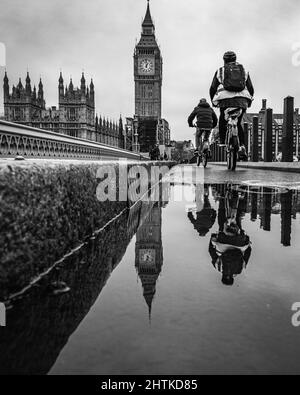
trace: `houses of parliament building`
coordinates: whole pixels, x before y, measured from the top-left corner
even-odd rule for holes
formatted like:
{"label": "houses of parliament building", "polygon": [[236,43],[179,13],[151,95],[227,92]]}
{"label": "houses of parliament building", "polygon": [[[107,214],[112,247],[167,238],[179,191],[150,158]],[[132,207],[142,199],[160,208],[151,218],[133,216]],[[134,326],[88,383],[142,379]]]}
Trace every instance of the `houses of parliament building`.
{"label": "houses of parliament building", "polygon": [[134,50],[135,112],[133,118],[127,118],[124,127],[121,117],[117,123],[106,118],[98,117],[95,113],[95,92],[93,80],[88,85],[83,72],[79,87],[74,87],[72,79],[66,86],[61,72],[58,81],[58,107],[46,108],[44,89],[41,78],[37,87],[32,86],[28,71],[24,86],[20,78],[18,83],[10,88],[8,76],[6,72],[3,80],[4,102],[4,120],[9,121],[82,139],[94,141],[117,147],[148,154],[155,146],[159,147],[162,158],[170,146],[170,129],[168,121],[162,117],[162,87],[163,61],[160,49],[155,37],[155,28],[150,11],[149,1],[142,25],[141,37]]}
{"label": "houses of parliament building", "polygon": [[95,116],[95,93],[93,80],[88,86],[83,72],[81,78],[80,87],[75,88],[71,79],[68,85],[65,86],[63,77],[61,72],[58,81],[58,108],[54,107],[46,108],[43,84],[41,78],[38,85],[38,90],[31,86],[31,81],[28,71],[26,78],[24,87],[20,78],[18,83],[10,92],[9,80],[6,72],[5,72],[3,88],[4,94],[4,117],[6,121],[18,123],[33,127],[84,139],[95,141],[117,147],[123,148],[124,144],[123,123],[121,117],[119,121],[115,122],[101,117]]}

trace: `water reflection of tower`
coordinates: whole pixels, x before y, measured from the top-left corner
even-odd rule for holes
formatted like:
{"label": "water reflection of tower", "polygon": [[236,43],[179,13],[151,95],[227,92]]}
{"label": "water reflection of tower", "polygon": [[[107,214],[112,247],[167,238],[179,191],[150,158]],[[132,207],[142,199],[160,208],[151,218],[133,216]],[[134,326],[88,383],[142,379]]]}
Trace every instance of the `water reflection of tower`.
{"label": "water reflection of tower", "polygon": [[161,229],[161,208],[160,204],[156,204],[152,209],[142,225],[137,232],[136,237],[136,260],[135,265],[142,284],[144,297],[149,309],[149,317],[151,317],[152,304],[156,291],[156,284],[162,268],[163,260],[163,253]]}
{"label": "water reflection of tower", "polygon": [[288,191],[287,193],[283,193],[281,196],[281,243],[285,246],[290,246],[291,244],[291,236],[292,214],[292,191]]}

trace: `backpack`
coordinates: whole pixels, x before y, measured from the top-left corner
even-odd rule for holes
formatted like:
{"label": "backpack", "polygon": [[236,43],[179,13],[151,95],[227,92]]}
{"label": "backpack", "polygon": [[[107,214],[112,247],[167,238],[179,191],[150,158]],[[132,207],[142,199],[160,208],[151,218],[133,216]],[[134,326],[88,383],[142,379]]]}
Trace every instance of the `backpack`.
{"label": "backpack", "polygon": [[246,73],[244,67],[240,64],[232,63],[224,66],[224,70],[223,83],[224,89],[231,92],[239,92],[243,91],[246,87]]}

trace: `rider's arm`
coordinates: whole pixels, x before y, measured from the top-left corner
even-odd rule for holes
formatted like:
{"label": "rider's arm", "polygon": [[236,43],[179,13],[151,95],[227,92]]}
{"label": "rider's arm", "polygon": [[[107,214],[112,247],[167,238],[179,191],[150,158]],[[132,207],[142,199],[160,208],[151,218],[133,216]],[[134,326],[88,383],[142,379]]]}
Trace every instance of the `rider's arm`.
{"label": "rider's arm", "polygon": [[193,122],[197,114],[195,109],[191,114],[188,119],[188,123],[190,127],[193,127]]}
{"label": "rider's arm", "polygon": [[210,89],[210,95],[211,101],[212,101],[215,95],[220,84],[220,83],[217,77],[217,72],[216,72],[213,79]]}
{"label": "rider's arm", "polygon": [[193,225],[197,222],[196,221],[191,211],[190,213],[189,211],[188,216],[189,219]]}
{"label": "rider's arm", "polygon": [[211,240],[210,242],[209,247],[209,252],[212,259],[212,263],[215,268],[216,264],[216,263],[218,259],[218,255],[216,251],[216,249],[213,244]]}
{"label": "rider's arm", "polygon": [[254,96],[254,88],[249,74],[248,77],[248,78],[246,82],[246,85],[249,92],[252,97]]}
{"label": "rider's arm", "polygon": [[251,255],[252,249],[250,245],[249,245],[248,249],[245,251],[244,256],[245,264],[247,268],[247,266]]}
{"label": "rider's arm", "polygon": [[218,122],[218,119],[214,110],[212,108],[212,113],[213,125],[213,129],[217,126]]}

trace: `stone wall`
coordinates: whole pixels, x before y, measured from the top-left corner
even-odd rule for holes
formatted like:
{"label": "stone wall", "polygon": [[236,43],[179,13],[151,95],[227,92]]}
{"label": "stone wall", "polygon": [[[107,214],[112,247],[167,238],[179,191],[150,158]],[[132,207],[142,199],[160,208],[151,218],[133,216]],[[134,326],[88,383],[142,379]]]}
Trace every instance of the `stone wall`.
{"label": "stone wall", "polygon": [[[99,202],[96,196],[96,191],[99,181],[96,176],[99,166],[105,165],[99,162],[63,161],[26,161],[18,162],[9,160],[0,162],[0,300],[4,300],[13,293],[19,291],[66,254],[79,245],[100,228],[130,205],[127,201],[118,202]],[[117,161],[114,165],[117,176],[119,173],[119,167]],[[144,166],[150,169],[151,162],[146,162]],[[173,165],[165,162],[164,165]]]}
{"label": "stone wall", "polygon": [[[105,230],[99,233],[97,237],[90,240],[78,251],[61,263],[44,278],[40,281],[38,286],[30,288],[25,297],[14,300],[7,312],[7,326],[0,331],[0,374],[47,374],[71,335],[77,328],[97,299],[113,271],[121,261],[132,238],[139,226],[143,224],[142,212],[149,215],[153,206],[144,202],[134,206],[109,224]],[[70,288],[69,292],[58,295],[54,295],[52,284],[58,281],[63,282]]]}

